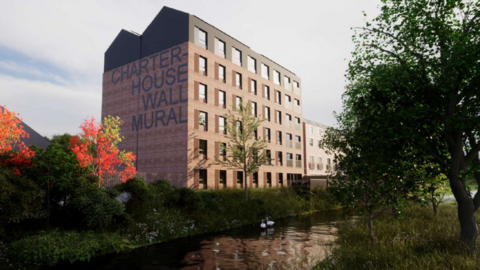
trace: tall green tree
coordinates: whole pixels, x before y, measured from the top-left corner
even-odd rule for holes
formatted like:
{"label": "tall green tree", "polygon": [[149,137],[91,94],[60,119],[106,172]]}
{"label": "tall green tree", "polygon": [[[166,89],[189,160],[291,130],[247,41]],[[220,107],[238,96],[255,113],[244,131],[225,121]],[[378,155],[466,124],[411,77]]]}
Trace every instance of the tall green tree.
{"label": "tall green tree", "polygon": [[[348,69],[347,78],[351,84],[369,82],[376,87],[366,87],[365,91],[347,90],[344,99],[353,104],[362,102],[370,108],[374,108],[397,121],[391,121],[395,140],[413,149],[439,166],[441,172],[447,175],[452,192],[458,203],[458,218],[461,230],[459,240],[470,248],[475,248],[478,231],[474,214],[480,206],[480,193],[472,196],[465,184],[466,175],[473,174],[480,187],[479,156],[480,142],[480,2],[463,0],[382,0],[381,14],[363,27],[357,29],[354,38],[355,48]],[[380,132],[377,136],[388,139],[393,134]],[[381,125],[382,118],[376,123]]]}
{"label": "tall green tree", "polygon": [[243,171],[244,193],[246,202],[248,199],[248,185],[247,176],[259,171],[260,166],[269,164],[271,158],[266,156],[265,150],[267,146],[267,140],[258,136],[255,139],[255,134],[258,134],[258,129],[264,120],[261,116],[255,117],[252,112],[252,106],[249,102],[245,107],[240,101],[239,108],[233,107],[233,112],[229,110],[225,116],[226,120],[225,128],[227,132],[226,136],[229,141],[226,145],[225,149],[227,154],[225,160],[215,157],[215,162],[212,164],[220,165],[229,169],[233,170],[237,169]]}

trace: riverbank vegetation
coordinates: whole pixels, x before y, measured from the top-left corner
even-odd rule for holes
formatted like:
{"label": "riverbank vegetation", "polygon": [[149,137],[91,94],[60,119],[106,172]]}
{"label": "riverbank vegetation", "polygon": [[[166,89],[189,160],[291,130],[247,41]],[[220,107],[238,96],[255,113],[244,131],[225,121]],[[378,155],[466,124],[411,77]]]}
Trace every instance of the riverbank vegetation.
{"label": "riverbank vegetation", "polygon": [[[140,178],[134,178],[111,189],[100,188],[94,184],[98,180],[81,177],[75,181],[75,187],[68,187],[72,192],[67,202],[52,204],[49,214],[44,208],[32,210],[28,217],[17,223],[4,224],[0,232],[0,265],[2,269],[45,266],[84,260],[107,253],[125,251],[138,247],[182,237],[224,230],[252,224],[258,225],[266,216],[275,219],[316,211],[331,209],[337,207],[335,200],[325,189],[318,188],[313,190],[295,190],[288,188],[249,189],[250,199],[245,202],[243,190],[236,189],[214,190],[193,190],[171,186],[167,180],[160,180],[148,185]],[[50,217],[49,228],[46,227],[47,213]],[[51,196],[62,198],[54,190]]]}
{"label": "riverbank vegetation", "polygon": [[[332,246],[329,257],[313,269],[367,269],[372,270],[379,269],[406,269],[410,270],[437,269],[477,269],[480,264],[480,257],[470,253],[461,243],[458,239],[460,229],[456,223],[457,204],[440,204],[438,215],[434,215],[431,209],[414,204],[407,206],[403,211],[404,218],[398,219],[390,212],[379,218],[375,224],[376,240],[372,243],[368,238],[368,222],[365,218],[339,223],[338,237]],[[477,225],[480,224],[479,220],[480,216],[476,212]]]}

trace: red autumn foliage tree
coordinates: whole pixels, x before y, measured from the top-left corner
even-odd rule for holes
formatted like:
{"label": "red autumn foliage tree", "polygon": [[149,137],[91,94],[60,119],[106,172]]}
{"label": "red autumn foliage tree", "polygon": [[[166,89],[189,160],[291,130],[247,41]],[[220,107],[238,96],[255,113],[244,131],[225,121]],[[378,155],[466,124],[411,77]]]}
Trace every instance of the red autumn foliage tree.
{"label": "red autumn foliage tree", "polygon": [[0,106],[0,154],[5,157],[4,154],[8,157],[2,161],[7,165],[13,167],[15,174],[20,175],[23,168],[31,166],[31,158],[35,151],[30,150],[21,139],[30,137],[23,128],[22,121],[18,116],[20,115],[8,110],[7,110],[5,106]]}
{"label": "red autumn foliage tree", "polygon": [[81,167],[88,167],[94,175],[98,176],[102,184],[106,179],[113,177],[118,173],[119,178],[122,182],[126,182],[126,180],[135,176],[137,172],[134,166],[134,162],[136,158],[133,153],[119,150],[117,146],[124,138],[120,133],[120,127],[123,123],[119,117],[108,116],[104,118],[103,124],[96,124],[93,117],[85,119],[83,123],[80,127],[82,131],[79,135],[71,137],[69,147],[75,154]]}

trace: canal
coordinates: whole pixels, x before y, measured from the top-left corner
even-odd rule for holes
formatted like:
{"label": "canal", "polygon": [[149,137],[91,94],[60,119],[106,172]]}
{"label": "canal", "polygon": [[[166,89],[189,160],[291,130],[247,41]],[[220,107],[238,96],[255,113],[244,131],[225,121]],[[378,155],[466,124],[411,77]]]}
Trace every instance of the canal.
{"label": "canal", "polygon": [[293,217],[276,221],[273,227],[261,229],[260,224],[209,234],[178,239],[171,241],[139,248],[127,253],[110,254],[100,257],[94,258],[89,262],[79,262],[72,265],[66,264],[58,265],[53,269],[207,269],[309,269],[318,263],[331,248],[331,242],[335,239],[337,230],[336,224],[345,218],[342,211],[330,211],[317,213],[305,216]]}

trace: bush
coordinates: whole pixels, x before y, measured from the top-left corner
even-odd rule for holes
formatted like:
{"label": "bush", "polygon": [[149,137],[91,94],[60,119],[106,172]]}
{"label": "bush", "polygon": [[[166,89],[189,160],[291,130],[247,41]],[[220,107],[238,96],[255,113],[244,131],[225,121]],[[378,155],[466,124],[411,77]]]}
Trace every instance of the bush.
{"label": "bush", "polygon": [[69,208],[72,219],[77,220],[80,227],[91,229],[96,229],[105,228],[114,225],[114,221],[122,221],[124,218],[124,206],[109,195],[107,191],[94,186],[83,190],[81,194],[77,194],[70,202]]}
{"label": "bush", "polygon": [[26,218],[40,211],[42,207],[42,196],[43,194],[39,187],[32,181],[23,176],[15,175],[12,169],[0,166],[0,223],[4,223],[17,222]]}
{"label": "bush", "polygon": [[67,231],[63,232],[55,230],[56,231],[42,232],[36,235],[23,238],[10,244],[9,249],[9,256],[16,261],[27,264],[34,264],[40,266],[52,266],[61,261],[68,261],[71,263],[78,260],[83,261],[88,260],[92,257],[107,253],[123,251],[130,248],[130,244],[117,234],[103,233],[102,234],[90,232],[84,233],[80,233],[73,231]]}
{"label": "bush", "polygon": [[150,191],[149,186],[148,186],[143,178],[132,178],[127,180],[127,182],[116,187],[117,190],[121,192],[125,192],[129,194],[130,195],[129,204],[137,205],[137,204],[148,201],[152,196],[152,194]]}

